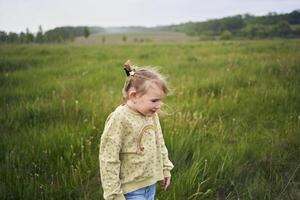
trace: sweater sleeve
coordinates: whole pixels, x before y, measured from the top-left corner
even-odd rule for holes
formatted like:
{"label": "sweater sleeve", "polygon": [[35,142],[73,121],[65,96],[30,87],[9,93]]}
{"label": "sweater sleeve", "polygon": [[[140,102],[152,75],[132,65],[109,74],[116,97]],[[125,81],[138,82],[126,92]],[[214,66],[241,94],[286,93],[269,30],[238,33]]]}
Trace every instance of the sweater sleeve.
{"label": "sweater sleeve", "polygon": [[103,195],[105,200],[125,200],[122,189],[121,188],[121,184],[119,176],[120,170],[120,165],[121,163],[119,157],[119,153],[121,149],[122,137],[122,133],[124,129],[122,125],[120,116],[115,115],[111,114],[106,121],[103,133],[101,137],[100,148],[99,152],[100,172],[102,186],[104,194]]}
{"label": "sweater sleeve", "polygon": [[163,162],[163,171],[164,177],[170,177],[171,175],[170,171],[172,170],[174,166],[170,160],[169,159],[168,155],[168,151],[165,144],[162,132],[161,126],[159,121],[158,114],[156,117],[156,123],[158,134],[159,139],[161,147],[161,151]]}

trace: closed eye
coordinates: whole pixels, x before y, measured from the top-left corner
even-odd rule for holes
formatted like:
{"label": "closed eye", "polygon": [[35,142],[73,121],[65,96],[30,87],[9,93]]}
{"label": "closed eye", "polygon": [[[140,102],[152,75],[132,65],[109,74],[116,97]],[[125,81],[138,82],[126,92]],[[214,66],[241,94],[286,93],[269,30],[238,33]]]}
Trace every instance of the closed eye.
{"label": "closed eye", "polygon": [[160,101],[160,99],[154,99],[150,101],[154,102],[153,103]]}

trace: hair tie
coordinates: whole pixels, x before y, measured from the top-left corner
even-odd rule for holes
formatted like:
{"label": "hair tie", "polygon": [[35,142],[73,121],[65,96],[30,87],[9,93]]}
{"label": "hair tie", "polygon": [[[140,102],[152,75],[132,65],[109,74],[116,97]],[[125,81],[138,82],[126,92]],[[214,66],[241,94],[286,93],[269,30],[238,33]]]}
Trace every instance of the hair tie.
{"label": "hair tie", "polygon": [[130,71],[126,68],[124,68],[125,71],[127,76],[134,76],[135,72],[135,69],[134,69]]}
{"label": "hair tie", "polygon": [[134,76],[135,72],[135,69],[131,69],[131,65],[129,59],[124,65],[124,69],[126,73],[127,76]]}
{"label": "hair tie", "polygon": [[129,74],[130,76],[134,76],[135,72],[135,69],[133,69],[133,70],[129,72]]}
{"label": "hair tie", "polygon": [[128,70],[124,67],[124,69],[126,73],[127,76],[130,76],[130,71]]}

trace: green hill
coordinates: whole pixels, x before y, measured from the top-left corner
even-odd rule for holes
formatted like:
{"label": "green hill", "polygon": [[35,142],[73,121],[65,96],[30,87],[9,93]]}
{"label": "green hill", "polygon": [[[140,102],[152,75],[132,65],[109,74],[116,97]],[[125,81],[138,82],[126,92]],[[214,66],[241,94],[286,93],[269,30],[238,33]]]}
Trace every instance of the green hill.
{"label": "green hill", "polygon": [[269,13],[269,15],[263,16],[255,16],[248,14],[232,16],[219,19],[214,19],[202,22],[193,22],[183,23],[178,25],[164,26],[158,27],[157,30],[174,31],[183,32],[189,35],[195,35],[199,36],[203,35],[210,36],[221,36],[225,32],[229,32],[232,36],[236,37],[257,38],[282,37],[300,37],[300,29],[296,26],[300,24],[300,10],[296,10],[290,13],[284,14]]}

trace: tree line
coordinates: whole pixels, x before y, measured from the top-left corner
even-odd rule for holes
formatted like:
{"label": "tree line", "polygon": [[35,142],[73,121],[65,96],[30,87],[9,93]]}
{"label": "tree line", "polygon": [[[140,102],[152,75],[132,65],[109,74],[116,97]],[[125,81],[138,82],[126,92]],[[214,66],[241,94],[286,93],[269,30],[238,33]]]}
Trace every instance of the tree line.
{"label": "tree line", "polygon": [[174,31],[183,32],[189,35],[196,36],[203,36],[220,37],[225,39],[229,39],[233,37],[258,38],[267,38],[278,37],[291,38],[300,37],[300,10],[295,10],[290,13],[284,14],[278,14],[274,12],[268,14],[264,16],[256,16],[248,14],[231,16],[232,17],[226,17],[219,19],[214,19],[203,22],[193,22],[183,23],[178,25],[164,26],[158,28],[161,30]]}
{"label": "tree line", "polygon": [[39,26],[39,31],[35,34],[31,33],[27,27],[26,32],[17,33],[13,32],[6,33],[5,31],[0,31],[0,43],[47,43],[56,42],[58,43],[68,41],[73,41],[75,37],[84,36],[86,39],[91,33],[90,28],[85,26],[79,27],[74,27],[68,26],[64,27],[60,27],[44,32],[43,31],[42,26]]}
{"label": "tree line", "polygon": [[88,27],[84,26],[74,27],[68,26],[55,28],[44,32],[41,26],[39,26],[39,31],[35,34],[31,33],[28,28],[25,32],[19,33],[0,31],[0,43],[40,43],[73,41],[76,37],[83,36],[87,38],[91,34],[103,32],[128,32],[137,29],[147,31],[169,31],[182,32],[188,35],[197,36],[209,39],[220,38],[220,39],[243,38],[255,39],[264,38],[273,38],[277,37],[288,38],[300,38],[300,11],[299,9],[286,14],[279,14],[272,12],[264,16],[256,16],[248,14],[238,15],[218,19],[214,19],[202,22],[189,22],[176,25],[162,26],[150,28],[138,27],[118,27],[105,29],[100,27]]}

